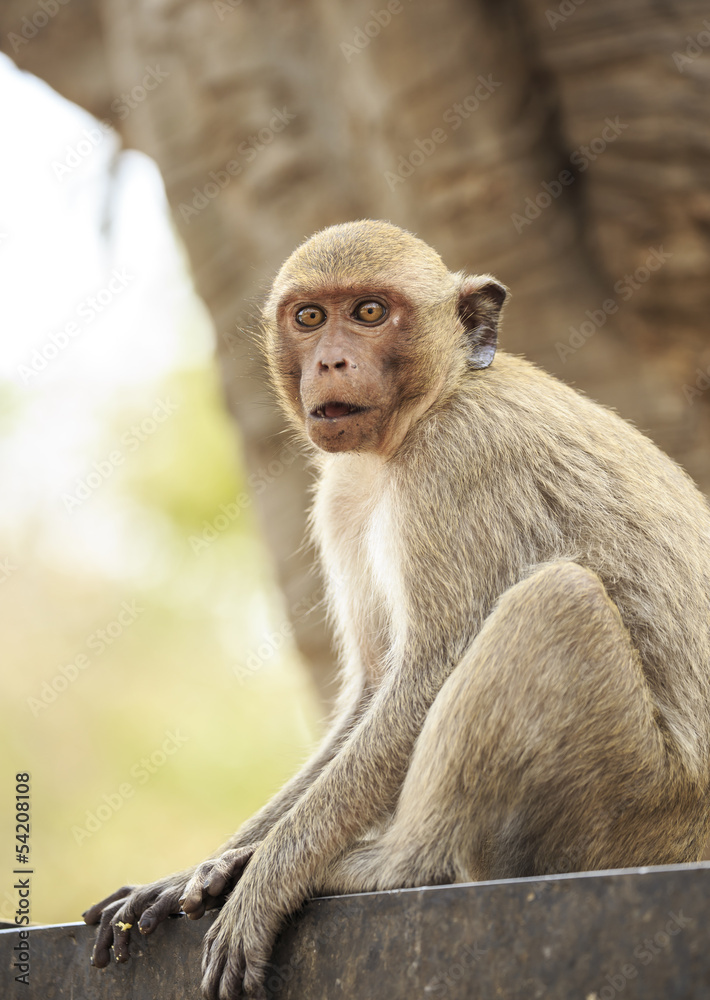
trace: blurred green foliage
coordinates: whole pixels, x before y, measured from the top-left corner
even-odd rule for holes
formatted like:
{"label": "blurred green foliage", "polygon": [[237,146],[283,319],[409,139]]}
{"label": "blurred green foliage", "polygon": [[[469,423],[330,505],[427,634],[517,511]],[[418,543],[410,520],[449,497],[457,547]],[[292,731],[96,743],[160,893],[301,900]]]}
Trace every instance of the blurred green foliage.
{"label": "blurred green foliage", "polygon": [[[187,533],[197,530],[204,520],[212,518],[220,503],[228,503],[244,486],[242,474],[235,461],[236,437],[234,430],[225,417],[217,383],[216,371],[211,368],[175,371],[157,395],[157,401],[176,406],[175,410],[135,454],[135,459],[127,471],[126,484],[132,496],[144,504],[157,508],[169,518],[177,530]],[[123,416],[124,433],[130,433],[130,426],[139,427],[144,414],[138,409],[133,420],[127,422]],[[235,526],[251,533],[254,529],[252,518]]]}

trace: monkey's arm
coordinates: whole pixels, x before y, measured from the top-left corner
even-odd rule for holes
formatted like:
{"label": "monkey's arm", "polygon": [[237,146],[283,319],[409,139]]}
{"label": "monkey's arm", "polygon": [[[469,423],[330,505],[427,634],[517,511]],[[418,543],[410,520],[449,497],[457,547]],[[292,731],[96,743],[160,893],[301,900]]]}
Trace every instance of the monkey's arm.
{"label": "monkey's arm", "polygon": [[445,664],[432,664],[428,657],[420,656],[395,669],[385,681],[362,718],[337,753],[286,816],[277,822],[256,850],[246,870],[205,939],[203,991],[210,1000],[258,988],[273,942],[284,917],[297,909],[318,884],[328,863],[394,807],[418,733],[447,671]]}
{"label": "monkey's arm", "polygon": [[351,692],[331,729],[315,753],[298,773],[253,817],[241,826],[234,836],[207,861],[145,885],[126,885],[88,909],[82,916],[87,924],[100,924],[91,962],[99,968],[108,965],[112,945],[116,961],[126,962],[129,957],[130,930],[137,923],[142,934],[149,934],[164,920],[184,909],[194,919],[224,902],[225,894],[233,888],[258,845],[278,821],[289,812],[335,755],[361,717],[369,700],[369,696],[361,686]]}

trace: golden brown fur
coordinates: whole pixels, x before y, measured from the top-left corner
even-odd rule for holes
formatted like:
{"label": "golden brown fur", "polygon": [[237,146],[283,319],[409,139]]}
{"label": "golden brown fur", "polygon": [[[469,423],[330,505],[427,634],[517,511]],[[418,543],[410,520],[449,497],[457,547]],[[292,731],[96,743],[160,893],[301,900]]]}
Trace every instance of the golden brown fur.
{"label": "golden brown fur", "polygon": [[[494,278],[450,274],[430,247],[386,223],[363,222],[326,229],[298,249],[281,270],[265,308],[267,354],[279,397],[295,426],[320,446],[312,531],[321,555],[345,679],[338,717],[316,758],[211,861],[152,886],[125,889],[87,912],[91,923],[104,916],[95,955],[104,965],[112,939],[119,959],[127,958],[128,933],[110,925],[140,919],[146,933],[182,902],[193,917],[231,889],[220,916],[207,934],[203,988],[210,999],[258,993],[269,951],[282,920],[310,894],[696,860],[707,837],[710,770],[710,515],[705,502],[683,471],[629,424],[521,359],[494,352],[497,321],[506,291]],[[353,312],[353,303],[372,295],[388,307],[381,325],[364,328]],[[318,304],[326,318],[315,330],[301,330],[296,314],[303,304]]]}

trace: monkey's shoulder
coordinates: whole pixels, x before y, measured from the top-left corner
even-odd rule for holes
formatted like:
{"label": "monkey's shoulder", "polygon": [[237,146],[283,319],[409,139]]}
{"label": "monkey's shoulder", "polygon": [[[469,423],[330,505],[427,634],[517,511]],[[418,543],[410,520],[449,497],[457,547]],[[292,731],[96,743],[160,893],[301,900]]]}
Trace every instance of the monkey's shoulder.
{"label": "monkey's shoulder", "polygon": [[470,377],[461,386],[461,398],[478,410],[490,412],[494,421],[500,426],[507,420],[517,426],[517,437],[528,432],[534,437],[538,429],[552,430],[558,427],[565,427],[586,433],[597,426],[610,430],[641,436],[632,425],[613,410],[595,401],[582,392],[524,358],[499,351],[491,367],[483,372],[471,372]]}
{"label": "monkey's shoulder", "polygon": [[704,498],[684,470],[627,420],[522,358],[499,352],[488,370],[471,372],[448,400],[424,420],[416,439],[409,443],[410,473],[417,476],[421,491],[426,492],[427,470],[431,470],[430,492],[437,495],[446,490],[466,503],[466,497],[485,488],[495,498],[516,496],[522,506],[542,490],[547,496],[559,494],[567,505],[574,496],[579,504],[606,510],[642,507],[660,510],[682,504],[686,515],[698,518],[704,532],[710,528],[710,512]]}
{"label": "monkey's shoulder", "polygon": [[452,422],[465,421],[476,447],[480,447],[482,437],[486,436],[499,448],[508,447],[517,452],[529,452],[532,456],[557,455],[580,451],[595,454],[600,461],[635,458],[643,464],[679,467],[627,419],[523,358],[499,352],[492,366],[483,372],[472,372],[451,407]]}

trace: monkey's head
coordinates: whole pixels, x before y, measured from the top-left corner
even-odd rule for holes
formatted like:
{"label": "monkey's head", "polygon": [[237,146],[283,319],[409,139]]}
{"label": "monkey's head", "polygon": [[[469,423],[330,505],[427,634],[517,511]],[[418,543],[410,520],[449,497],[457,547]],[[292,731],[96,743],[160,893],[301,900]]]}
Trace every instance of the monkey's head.
{"label": "monkey's head", "polygon": [[499,315],[507,294],[505,287],[489,275],[471,277],[449,272],[436,252],[410,233],[382,221],[367,220],[330,227],[314,235],[295,250],[280,269],[263,310],[266,354],[276,391],[289,417],[304,429],[311,441],[326,452],[369,451],[390,455],[414,421],[436,403],[448,396],[472,371],[489,367],[495,355]]}

